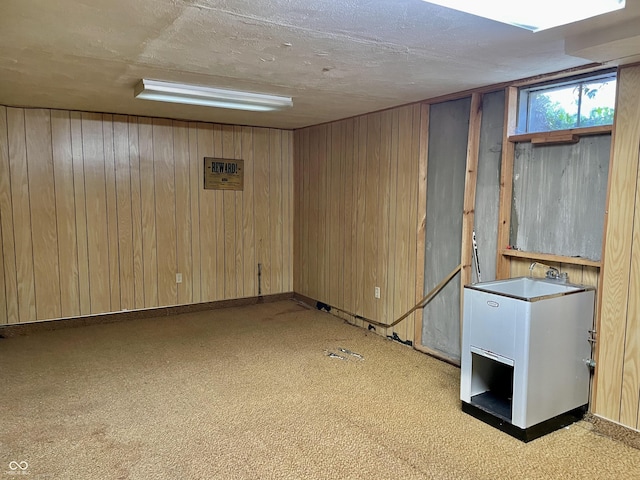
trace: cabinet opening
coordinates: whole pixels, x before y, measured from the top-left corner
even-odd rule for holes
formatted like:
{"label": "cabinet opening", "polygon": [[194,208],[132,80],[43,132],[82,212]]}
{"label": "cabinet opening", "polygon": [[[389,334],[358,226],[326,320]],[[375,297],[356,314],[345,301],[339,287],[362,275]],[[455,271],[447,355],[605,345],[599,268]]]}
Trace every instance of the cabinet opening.
{"label": "cabinet opening", "polygon": [[483,356],[472,352],[471,404],[484,410],[508,422],[512,422],[513,389],[514,367]]}

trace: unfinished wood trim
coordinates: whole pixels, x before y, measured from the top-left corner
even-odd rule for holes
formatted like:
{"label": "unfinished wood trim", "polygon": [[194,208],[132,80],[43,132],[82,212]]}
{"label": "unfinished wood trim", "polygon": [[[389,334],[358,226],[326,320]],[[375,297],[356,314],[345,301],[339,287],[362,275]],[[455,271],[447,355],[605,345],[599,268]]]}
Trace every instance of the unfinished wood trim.
{"label": "unfinished wood trim", "polygon": [[498,248],[498,254],[496,260],[496,279],[503,279],[509,277],[509,258],[499,254],[509,243],[513,184],[513,172],[515,149],[515,144],[508,140],[515,130],[517,117],[517,99],[518,91],[516,87],[508,87],[505,92],[505,113],[502,148],[500,188],[500,199],[497,248]]}
{"label": "unfinished wood trim", "polygon": [[477,177],[480,142],[480,133],[482,117],[482,94],[474,93],[471,99],[470,115],[468,136],[463,209],[461,251],[460,311],[460,332],[462,332],[462,327],[464,300],[464,286],[472,282],[472,261],[473,239]]}
{"label": "unfinished wood trim", "polygon": [[608,199],[606,209],[607,214],[603,250],[603,264],[600,294],[600,308],[593,413],[615,421],[620,421],[625,340],[631,266],[633,222],[639,163],[638,152],[640,141],[640,67],[622,68],[619,72],[614,134],[612,142],[612,158],[610,163]]}
{"label": "unfinished wood trim", "polygon": [[542,132],[536,132],[511,135],[508,137],[509,142],[525,142],[530,141],[539,144],[544,140],[548,140],[548,143],[553,143],[555,139],[559,141],[554,143],[562,143],[561,139],[566,138],[573,138],[573,136],[579,137],[586,136],[609,134],[613,131],[613,125],[603,125],[601,126],[597,126],[562,130]]}
{"label": "unfinished wood trim", "polygon": [[532,252],[517,250],[504,249],[499,253],[503,256],[510,257],[515,257],[535,260],[555,262],[568,264],[588,266],[600,268],[601,262],[578,257],[572,257],[552,254]]}
{"label": "unfinished wood trim", "polygon": [[566,144],[572,144],[577,143],[580,139],[579,135],[571,134],[565,134],[563,135],[554,135],[536,136],[531,139],[531,144],[540,146],[541,145]]}
{"label": "unfinished wood trim", "polygon": [[[417,202],[418,214],[417,246],[416,277],[416,293],[415,297],[416,301],[423,295],[424,290],[425,264],[426,212],[427,184],[428,150],[429,128],[429,121],[430,105],[421,105],[421,110],[419,140],[419,153],[418,198]],[[414,331],[413,346],[421,345],[422,331],[422,315],[417,315],[414,324]]]}

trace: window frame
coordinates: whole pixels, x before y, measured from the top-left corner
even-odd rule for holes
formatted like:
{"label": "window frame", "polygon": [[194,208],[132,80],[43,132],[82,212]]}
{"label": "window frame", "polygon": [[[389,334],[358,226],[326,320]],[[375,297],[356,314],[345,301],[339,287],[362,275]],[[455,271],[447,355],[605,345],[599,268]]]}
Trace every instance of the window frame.
{"label": "window frame", "polygon": [[[611,129],[612,123],[584,127],[580,125],[581,111],[583,90],[582,86],[603,79],[613,79],[617,81],[617,68],[596,72],[592,72],[580,75],[518,87],[515,135],[521,136],[548,134],[586,129]],[[580,86],[580,94],[577,115],[577,125],[568,129],[541,130],[531,131],[529,129],[531,108],[530,94],[572,85]]]}

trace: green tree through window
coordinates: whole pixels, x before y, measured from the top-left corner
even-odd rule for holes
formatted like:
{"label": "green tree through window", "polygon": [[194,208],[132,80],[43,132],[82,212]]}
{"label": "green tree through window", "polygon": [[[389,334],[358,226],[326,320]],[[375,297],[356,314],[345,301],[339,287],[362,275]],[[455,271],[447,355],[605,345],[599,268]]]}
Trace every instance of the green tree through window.
{"label": "green tree through window", "polygon": [[612,124],[614,119],[614,111],[616,80],[615,75],[608,74],[604,76],[594,77],[549,85],[532,87],[520,90],[520,106],[518,130],[522,133],[531,132],[541,132]]}

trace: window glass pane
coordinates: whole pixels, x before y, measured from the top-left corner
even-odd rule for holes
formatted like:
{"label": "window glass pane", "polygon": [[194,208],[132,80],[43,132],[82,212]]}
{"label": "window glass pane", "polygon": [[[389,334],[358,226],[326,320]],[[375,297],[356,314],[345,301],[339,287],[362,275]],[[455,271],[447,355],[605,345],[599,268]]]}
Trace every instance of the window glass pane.
{"label": "window glass pane", "polygon": [[579,85],[572,84],[559,87],[529,92],[529,119],[528,132],[536,132],[574,128],[578,126]]}
{"label": "window glass pane", "polygon": [[583,127],[612,124],[614,115],[616,87],[616,78],[606,78],[600,80],[583,84],[583,92],[581,106],[580,126]]}

